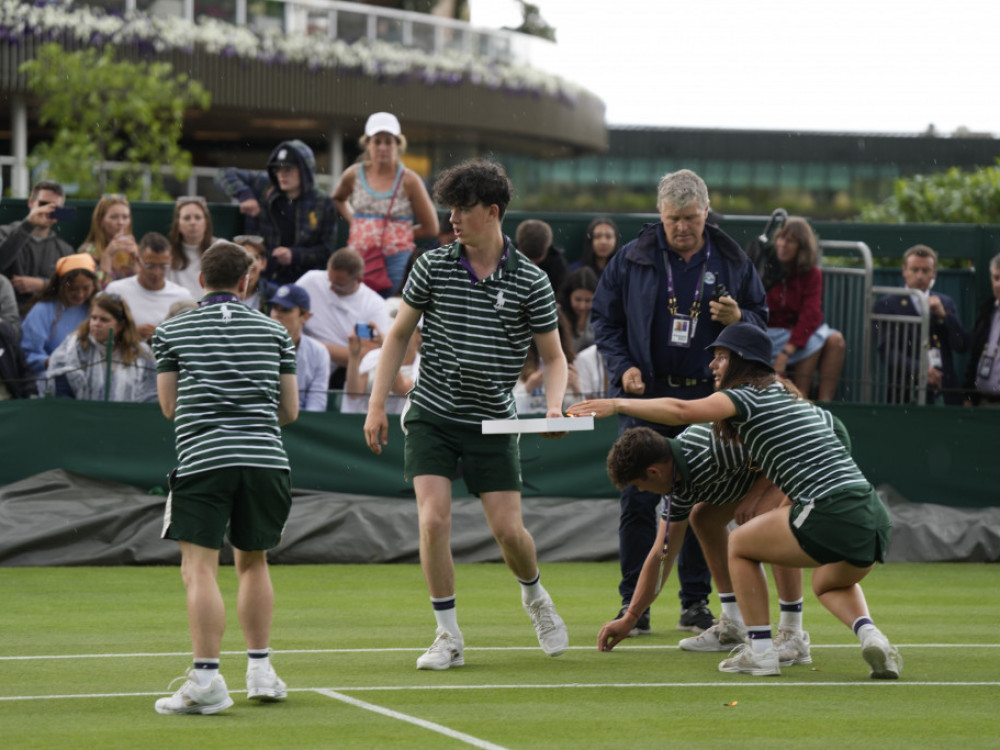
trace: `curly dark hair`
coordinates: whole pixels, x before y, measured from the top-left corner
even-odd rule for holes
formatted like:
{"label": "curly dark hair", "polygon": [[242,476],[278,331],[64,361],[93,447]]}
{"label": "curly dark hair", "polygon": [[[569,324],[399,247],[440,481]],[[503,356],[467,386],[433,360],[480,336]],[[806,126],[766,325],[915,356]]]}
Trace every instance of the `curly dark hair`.
{"label": "curly dark hair", "polygon": [[495,204],[499,207],[499,219],[503,218],[512,197],[513,189],[504,169],[499,163],[484,159],[473,159],[445,170],[436,180],[433,190],[434,199],[442,206],[468,208],[481,203],[487,206]]}
{"label": "curly dark hair", "polygon": [[645,478],[648,467],[659,462],[673,462],[672,451],[667,438],[647,427],[635,427],[626,430],[613,445],[607,457],[607,474],[616,488],[621,489],[637,480]]}

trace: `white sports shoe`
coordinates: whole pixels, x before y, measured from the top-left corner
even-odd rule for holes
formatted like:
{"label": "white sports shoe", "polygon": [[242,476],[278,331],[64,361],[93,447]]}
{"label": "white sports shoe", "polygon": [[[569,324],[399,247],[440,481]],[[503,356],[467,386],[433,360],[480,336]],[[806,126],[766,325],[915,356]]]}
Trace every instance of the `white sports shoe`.
{"label": "white sports shoe", "polygon": [[206,688],[199,687],[193,678],[193,670],[189,670],[185,675],[172,681],[168,689],[179,679],[185,679],[184,683],[179,690],[169,697],[157,699],[155,703],[155,710],[160,714],[214,714],[224,710],[233,705],[233,700],[230,698],[226,684],[221,674],[215,677]]}
{"label": "white sports shoe", "polygon": [[732,673],[747,673],[757,676],[780,675],[780,671],[777,651],[772,647],[759,654],[753,653],[750,643],[744,643],[733,650],[731,657],[721,662],[718,667],[720,671]]}
{"label": "white sports shoe", "polygon": [[891,645],[887,638],[877,628],[869,631],[861,643],[863,657],[870,667],[870,678],[875,679],[898,679],[902,668],[902,658],[897,648]]}
{"label": "white sports shoe", "polygon": [[773,646],[777,650],[781,667],[811,663],[810,644],[810,637],[808,632],[779,628],[776,636],[773,641]]}
{"label": "white sports shoe", "polygon": [[539,643],[545,653],[551,656],[559,656],[567,650],[569,644],[567,629],[564,622],[556,611],[550,596],[546,592],[543,596],[533,602],[524,605],[525,610],[529,616],[536,632]]}
{"label": "white sports shoe", "polygon": [[455,635],[438,626],[435,640],[426,652],[418,658],[416,663],[418,670],[446,670],[450,668],[464,665],[464,659],[463,655],[464,645],[461,634]]}
{"label": "white sports shoe", "polygon": [[683,650],[702,652],[730,652],[734,647],[743,643],[747,635],[746,627],[741,623],[737,623],[721,615],[717,623],[697,636],[682,639],[678,645]]}
{"label": "white sports shoe", "polygon": [[246,672],[247,694],[248,699],[264,702],[275,702],[287,698],[287,686],[277,675],[272,665],[260,666],[251,661]]}

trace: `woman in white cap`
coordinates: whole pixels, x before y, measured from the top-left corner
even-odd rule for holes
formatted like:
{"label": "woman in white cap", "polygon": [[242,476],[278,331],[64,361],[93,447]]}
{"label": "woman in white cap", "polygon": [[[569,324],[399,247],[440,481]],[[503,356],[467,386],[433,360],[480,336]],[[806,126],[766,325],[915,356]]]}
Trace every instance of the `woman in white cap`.
{"label": "woman in white cap", "polygon": [[405,151],[406,143],[398,119],[389,112],[376,112],[367,119],[364,135],[359,142],[363,150],[362,160],[346,169],[332,194],[333,203],[350,225],[348,244],[366,259],[364,283],[385,296],[392,294],[400,284],[408,259],[417,239],[435,237],[438,231],[437,215],[424,183],[417,173],[403,166],[399,156]]}

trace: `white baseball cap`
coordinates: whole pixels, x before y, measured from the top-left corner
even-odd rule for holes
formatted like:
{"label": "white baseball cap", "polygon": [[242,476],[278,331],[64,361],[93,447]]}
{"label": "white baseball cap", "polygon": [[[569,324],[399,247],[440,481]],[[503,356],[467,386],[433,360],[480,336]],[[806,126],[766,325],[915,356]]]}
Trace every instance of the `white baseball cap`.
{"label": "white baseball cap", "polygon": [[377,112],[370,115],[365,126],[365,135],[371,137],[381,132],[386,132],[394,136],[401,136],[401,126],[396,116],[388,112]]}

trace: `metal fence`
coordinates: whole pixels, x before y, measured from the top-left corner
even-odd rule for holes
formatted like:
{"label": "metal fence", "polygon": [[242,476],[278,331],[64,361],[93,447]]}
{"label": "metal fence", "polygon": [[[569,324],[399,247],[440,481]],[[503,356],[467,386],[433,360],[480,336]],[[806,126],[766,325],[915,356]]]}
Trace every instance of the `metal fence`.
{"label": "metal fence", "polygon": [[[843,401],[858,403],[869,403],[871,399],[871,329],[869,316],[873,271],[872,253],[865,242],[829,240],[819,242],[822,255],[824,321],[831,327],[841,332],[846,342],[846,354],[838,394]],[[836,265],[825,262],[835,257],[837,261]]]}
{"label": "metal fence", "polygon": [[[930,322],[928,306],[915,299],[909,304],[911,297],[920,297],[919,293],[906,288],[877,286],[872,288],[871,319],[873,334],[873,347],[877,354],[878,366],[873,369],[872,376],[873,395],[867,403],[926,404],[930,355],[929,332]],[[901,297],[901,305],[878,305],[879,298]],[[890,309],[911,308],[915,314],[895,314]]]}
{"label": "metal fence", "polygon": [[899,287],[874,286],[872,254],[865,242],[820,241],[823,258],[821,265],[824,277],[823,304],[825,322],[842,333],[847,345],[844,365],[838,390],[838,398],[849,403],[871,404],[908,403],[926,404],[930,357],[928,308],[916,299],[910,307],[914,314],[890,313],[907,305],[879,304],[879,299],[897,297],[909,298],[918,293]]}

